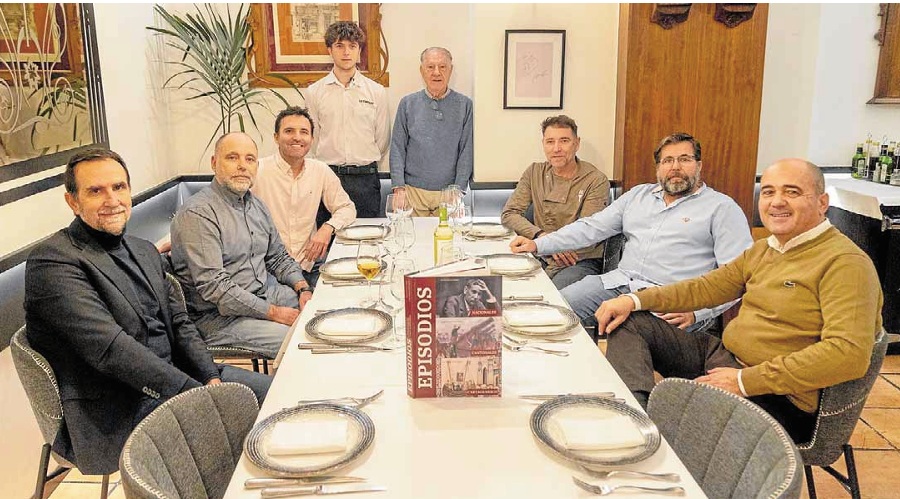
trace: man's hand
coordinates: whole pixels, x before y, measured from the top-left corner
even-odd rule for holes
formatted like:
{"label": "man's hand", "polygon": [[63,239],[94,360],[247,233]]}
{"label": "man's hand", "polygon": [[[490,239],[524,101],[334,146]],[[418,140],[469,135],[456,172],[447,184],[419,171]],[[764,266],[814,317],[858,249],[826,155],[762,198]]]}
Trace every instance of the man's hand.
{"label": "man's hand", "polygon": [[409,209],[408,201],[407,200],[406,191],[404,187],[397,187],[392,189],[393,199],[393,204],[392,208],[396,211],[404,211]]}
{"label": "man's hand", "polygon": [[521,236],[517,236],[510,244],[510,248],[513,253],[533,253],[537,251],[536,243],[532,240]]}
{"label": "man's hand", "polygon": [[693,312],[675,313],[653,314],[672,325],[676,326],[678,328],[683,330],[690,326],[696,322],[695,316]]}
{"label": "man's hand", "polygon": [[270,321],[291,326],[299,315],[300,311],[297,309],[290,307],[285,307],[270,305],[267,316]]}
{"label": "man's hand", "polygon": [[211,378],[206,384],[208,386],[221,384],[221,379],[219,378]]}
{"label": "man's hand", "polygon": [[300,311],[302,311],[306,305],[306,304],[312,297],[313,293],[308,290],[302,290],[299,295],[299,303]]}
{"label": "man's hand", "polygon": [[482,279],[478,279],[472,283],[472,289],[478,291],[485,300],[486,303],[496,303],[496,299]]}
{"label": "man's hand", "polygon": [[565,267],[576,265],[578,261],[578,256],[576,252],[571,250],[557,253],[551,255],[554,261],[558,266]]}
{"label": "man's hand", "polygon": [[325,223],[319,228],[306,244],[303,254],[303,260],[314,262],[325,256],[329,243],[334,232],[334,228],[329,224]]}
{"label": "man's hand", "polygon": [[737,379],[739,369],[726,367],[710,369],[707,374],[696,378],[695,381],[717,387],[739,396],[743,397]]}
{"label": "man's hand", "polygon": [[608,334],[615,330],[628,317],[635,307],[634,301],[629,297],[623,295],[610,300],[604,301],[595,313],[598,323],[598,333],[604,332]]}

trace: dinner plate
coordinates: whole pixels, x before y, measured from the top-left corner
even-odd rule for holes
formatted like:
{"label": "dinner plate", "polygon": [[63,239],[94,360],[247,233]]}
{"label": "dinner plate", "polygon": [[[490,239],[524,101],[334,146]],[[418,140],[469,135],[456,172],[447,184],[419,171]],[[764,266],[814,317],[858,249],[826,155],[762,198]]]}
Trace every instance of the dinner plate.
{"label": "dinner plate", "polygon": [[[535,337],[548,336],[558,336],[568,333],[577,327],[580,323],[576,314],[570,308],[541,302],[519,302],[515,303],[503,303],[503,324],[505,329],[518,335]],[[533,315],[558,313],[561,318],[558,324],[542,325],[511,325],[507,314],[516,312]]]}
{"label": "dinner plate", "polygon": [[497,223],[481,222],[476,222],[471,224],[471,227],[467,234],[470,237],[476,239],[504,239],[512,235],[512,231],[502,225]]}
{"label": "dinner plate", "polygon": [[484,256],[489,270],[492,274],[512,276],[518,276],[531,275],[541,269],[541,265],[539,261],[531,256],[520,254],[493,254]]}
{"label": "dinner plate", "polygon": [[[331,473],[346,466],[363,454],[374,440],[375,432],[374,423],[368,415],[357,409],[342,405],[320,403],[301,405],[281,410],[258,423],[250,430],[244,442],[244,451],[250,461],[260,468],[278,476],[293,477],[304,477]],[[348,442],[347,449],[341,452],[314,454],[282,455],[273,455],[268,452],[274,428],[278,422],[308,423],[335,421],[347,421]]]}
{"label": "dinner plate", "polygon": [[[332,345],[357,345],[380,341],[392,332],[392,320],[390,315],[380,310],[365,308],[346,308],[324,313],[315,317],[306,324],[306,332],[311,337]],[[352,334],[335,333],[333,327],[348,326]],[[370,328],[361,327],[360,325],[367,322],[370,324]]]}
{"label": "dinner plate", "polygon": [[390,232],[390,227],[386,226],[371,224],[360,224],[358,225],[348,226],[336,231],[336,236],[342,239],[354,241],[379,240],[383,238],[386,234]]}
{"label": "dinner plate", "polygon": [[[320,268],[320,274],[328,279],[335,280],[365,280],[365,278],[358,270],[356,257],[344,257],[325,262]],[[382,272],[385,268],[385,262],[382,262]]]}
{"label": "dinner plate", "polygon": [[[626,404],[611,399],[571,395],[554,398],[541,404],[533,411],[530,420],[531,431],[540,443],[564,458],[581,464],[611,466],[631,464],[647,459],[655,453],[660,445],[661,438],[657,427],[646,414]],[[643,438],[642,444],[629,447],[599,450],[572,450],[567,447],[560,425],[561,418],[595,419],[622,419],[617,416],[626,416],[635,426]]]}

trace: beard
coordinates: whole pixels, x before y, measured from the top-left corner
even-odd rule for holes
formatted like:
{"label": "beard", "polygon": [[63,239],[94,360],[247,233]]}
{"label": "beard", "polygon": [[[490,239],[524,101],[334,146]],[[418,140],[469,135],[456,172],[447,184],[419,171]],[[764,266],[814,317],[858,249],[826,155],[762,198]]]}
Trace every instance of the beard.
{"label": "beard", "polygon": [[242,196],[248,192],[253,185],[253,180],[248,181],[241,179],[229,178],[225,180],[224,184],[227,189],[238,196]]}
{"label": "beard", "polygon": [[699,175],[692,176],[683,173],[670,175],[667,179],[658,178],[658,182],[666,193],[673,196],[680,196],[691,192],[698,183],[699,181]]}

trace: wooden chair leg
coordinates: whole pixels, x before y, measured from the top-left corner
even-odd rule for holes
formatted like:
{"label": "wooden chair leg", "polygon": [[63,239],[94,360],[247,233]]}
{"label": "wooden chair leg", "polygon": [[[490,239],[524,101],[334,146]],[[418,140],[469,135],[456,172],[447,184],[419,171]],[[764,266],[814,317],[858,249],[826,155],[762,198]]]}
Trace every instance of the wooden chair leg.
{"label": "wooden chair leg", "polygon": [[269,370],[268,361],[267,359],[262,359],[263,365],[263,373],[267,375],[269,374]]}
{"label": "wooden chair leg", "polygon": [[44,490],[47,480],[47,475],[51,451],[51,447],[49,443],[45,443],[42,448],[36,484],[33,499],[43,499]]}
{"label": "wooden chair leg", "polygon": [[809,499],[817,499],[813,474],[812,467],[808,465],[804,467]]}
{"label": "wooden chair leg", "polygon": [[108,495],[109,485],[109,475],[103,475],[101,485],[101,492],[100,499],[107,499]]}

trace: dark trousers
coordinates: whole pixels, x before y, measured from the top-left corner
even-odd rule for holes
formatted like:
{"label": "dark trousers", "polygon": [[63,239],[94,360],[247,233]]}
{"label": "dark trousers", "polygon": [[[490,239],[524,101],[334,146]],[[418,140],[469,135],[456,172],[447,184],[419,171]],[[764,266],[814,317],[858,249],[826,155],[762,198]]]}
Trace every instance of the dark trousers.
{"label": "dark trousers", "polygon": [[[654,369],[664,377],[696,378],[717,367],[730,367],[739,369],[743,367],[724,346],[719,338],[704,332],[686,332],[646,312],[635,312],[610,335],[607,344],[607,359],[641,404],[645,406],[649,395],[655,384]],[[763,395],[748,398],[767,412],[782,425],[795,442],[801,443],[809,440],[815,423],[815,414],[806,413],[791,403],[787,397],[779,395]]]}
{"label": "dark trousers", "polygon": [[[377,172],[359,175],[338,174],[342,187],[355,205],[357,213],[357,218],[379,218],[381,200],[380,185]],[[320,203],[315,225],[319,227],[330,219],[330,214],[323,203]]]}

